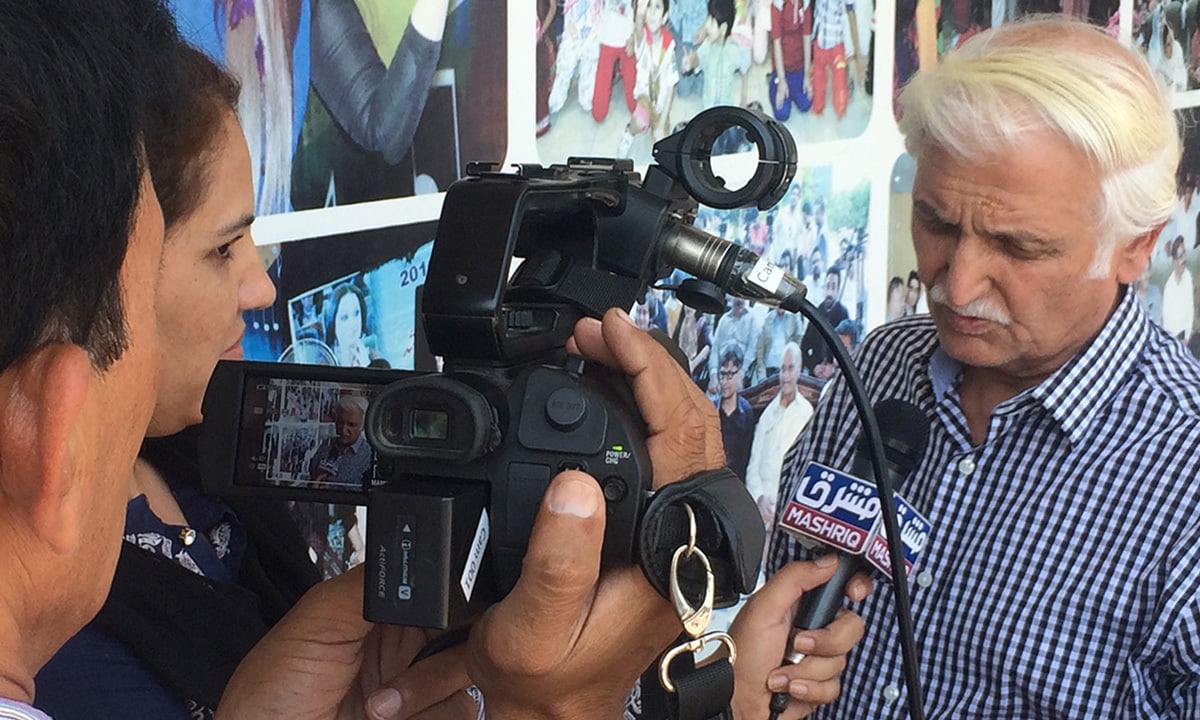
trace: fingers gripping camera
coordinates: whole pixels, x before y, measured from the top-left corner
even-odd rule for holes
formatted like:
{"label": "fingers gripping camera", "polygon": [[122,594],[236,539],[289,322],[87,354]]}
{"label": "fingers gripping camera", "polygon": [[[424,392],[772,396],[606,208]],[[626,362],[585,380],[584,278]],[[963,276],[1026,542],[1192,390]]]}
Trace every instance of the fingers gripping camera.
{"label": "fingers gripping camera", "polygon": [[633,564],[637,525],[651,485],[650,462],[643,441],[647,431],[624,387],[600,367],[590,367],[578,356],[568,356],[563,366],[540,365],[522,369],[506,387],[488,375],[413,375],[391,385],[372,402],[367,419],[367,432],[377,450],[397,461],[386,491],[371,494],[370,517],[384,520],[368,524],[369,572],[373,585],[365,600],[369,620],[444,628],[508,593],[516,582],[538,507],[552,477],[562,470],[578,469],[592,474],[603,487],[607,518],[602,560],[605,564]]}

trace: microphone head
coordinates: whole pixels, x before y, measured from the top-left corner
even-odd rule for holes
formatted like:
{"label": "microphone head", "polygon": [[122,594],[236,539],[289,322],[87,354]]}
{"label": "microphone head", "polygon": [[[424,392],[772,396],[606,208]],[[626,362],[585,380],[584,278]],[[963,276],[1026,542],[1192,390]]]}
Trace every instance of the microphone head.
{"label": "microphone head", "polygon": [[[930,426],[929,420],[923,412],[910,402],[893,398],[880,401],[873,407],[882,440],[887,461],[892,464],[901,475],[908,475],[921,460],[928,441]],[[869,453],[867,437],[864,433],[859,439],[858,450],[865,456]]]}

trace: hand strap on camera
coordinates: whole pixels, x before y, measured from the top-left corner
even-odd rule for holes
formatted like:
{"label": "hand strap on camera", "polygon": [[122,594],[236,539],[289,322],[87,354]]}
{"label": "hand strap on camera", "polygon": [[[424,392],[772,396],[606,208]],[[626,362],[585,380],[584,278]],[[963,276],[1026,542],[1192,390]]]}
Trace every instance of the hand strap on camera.
{"label": "hand strap on camera", "polygon": [[[714,608],[735,604],[742,594],[751,591],[757,578],[765,534],[760,514],[739,477],[727,468],[701,473],[685,481],[666,486],[655,495],[643,517],[640,541],[641,567],[652,585],[675,606],[685,630],[680,643],[663,654],[659,663],[642,677],[643,717],[668,717],[680,720],[704,720],[726,716],[733,691],[735,648],[732,638],[724,632],[706,632]],[[697,669],[693,656],[711,642],[724,645],[728,654]]]}

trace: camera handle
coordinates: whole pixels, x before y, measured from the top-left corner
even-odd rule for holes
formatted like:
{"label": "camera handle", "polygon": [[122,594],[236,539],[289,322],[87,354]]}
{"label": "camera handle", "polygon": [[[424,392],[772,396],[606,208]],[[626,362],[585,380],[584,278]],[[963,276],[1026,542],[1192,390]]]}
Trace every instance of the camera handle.
{"label": "camera handle", "polygon": [[[766,536],[761,516],[739,477],[729,467],[700,473],[687,480],[667,485],[655,494],[644,513],[639,540],[640,564],[651,585],[674,604],[686,629],[679,644],[668,650],[642,677],[643,717],[662,717],[677,720],[703,720],[726,717],[734,686],[733,662],[737,653],[730,638],[723,633],[705,633],[713,607],[728,607],[755,587]],[[728,656],[696,668],[693,654],[714,641],[728,648]]]}

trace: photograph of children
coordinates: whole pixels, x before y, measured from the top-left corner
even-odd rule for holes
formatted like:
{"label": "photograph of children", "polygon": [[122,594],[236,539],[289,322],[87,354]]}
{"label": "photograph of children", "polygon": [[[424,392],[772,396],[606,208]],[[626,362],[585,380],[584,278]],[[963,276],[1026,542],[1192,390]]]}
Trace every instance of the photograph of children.
{"label": "photograph of children", "polygon": [[1200,357],[1200,312],[1200,289],[1194,281],[1200,273],[1200,235],[1197,231],[1197,224],[1200,219],[1200,108],[1191,107],[1176,112],[1183,144],[1183,154],[1178,173],[1178,197],[1174,212],[1157,238],[1156,247],[1145,269],[1135,284],[1135,289],[1151,317],[1187,345],[1196,357]]}
{"label": "photograph of children", "polygon": [[442,191],[458,176],[462,158],[503,158],[506,149],[507,115],[494,109],[506,105],[506,42],[496,29],[506,27],[507,3],[448,0],[174,0],[171,6],[185,37],[208,52],[240,79],[243,88],[238,111],[255,169],[256,212],[261,215]]}
{"label": "photograph of children", "polygon": [[1161,0],[1135,0],[1132,21],[1133,42],[1142,50],[1160,82],[1166,88],[1176,91],[1200,89],[1200,29],[1197,22],[1197,0],[1172,0],[1168,3]]}
{"label": "photograph of children", "polygon": [[897,0],[896,7],[893,111],[896,117],[900,116],[899,106],[895,104],[896,94],[921,67],[935,64],[941,55],[962,45],[966,40],[982,31],[1028,15],[1047,13],[1063,13],[1104,28],[1112,38],[1117,39],[1120,0],[952,0],[946,3],[935,0]]}
{"label": "photograph of children", "polygon": [[[653,290],[630,313],[639,327],[662,329],[674,338],[688,358],[693,378],[718,408],[728,465],[743,478],[759,506],[766,524],[772,522],[782,457],[810,417],[822,387],[832,373],[833,361],[824,344],[802,316],[737,298],[729,299],[726,312],[716,317],[685,308],[670,291]],[[802,167],[785,197],[768,211],[699,209],[695,224],[706,231],[745,246],[802,279],[810,287],[810,299],[836,328],[842,342],[851,349],[860,343],[869,292],[862,282],[870,193],[866,175],[828,166]],[[678,273],[661,284],[675,286],[684,276]]]}
{"label": "photograph of children", "polygon": [[246,358],[311,364],[408,369],[435,369],[435,362],[425,346],[423,329],[418,321],[418,293],[424,284],[436,223],[422,223],[284,243],[278,260],[269,270],[278,291],[273,307],[247,313]]}
{"label": "photograph of children", "polygon": [[650,162],[652,145],[706,108],[716,105],[749,106],[783,121],[799,144],[860,136],[868,123],[871,105],[868,77],[873,2],[864,0],[539,0],[536,75],[538,152],[543,162],[563,162],[568,156],[632,157],[638,165]]}

